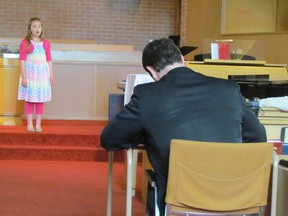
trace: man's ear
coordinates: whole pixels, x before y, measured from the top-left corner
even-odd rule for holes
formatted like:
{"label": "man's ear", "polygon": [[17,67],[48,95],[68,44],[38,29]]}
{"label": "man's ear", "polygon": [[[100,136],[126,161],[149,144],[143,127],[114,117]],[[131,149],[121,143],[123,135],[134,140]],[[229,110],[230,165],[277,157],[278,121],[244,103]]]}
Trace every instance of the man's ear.
{"label": "man's ear", "polygon": [[151,77],[156,81],[158,81],[160,79],[159,76],[159,72],[157,72],[154,68],[150,66],[146,66],[146,69],[149,70]]}

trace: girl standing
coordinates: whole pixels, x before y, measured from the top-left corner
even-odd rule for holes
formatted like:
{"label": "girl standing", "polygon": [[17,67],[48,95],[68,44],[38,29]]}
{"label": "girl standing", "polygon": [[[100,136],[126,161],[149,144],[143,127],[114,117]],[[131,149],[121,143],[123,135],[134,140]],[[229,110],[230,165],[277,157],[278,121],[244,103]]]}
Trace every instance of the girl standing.
{"label": "girl standing", "polygon": [[[43,38],[43,26],[39,18],[35,17],[30,19],[27,34],[21,42],[19,51],[20,57],[20,78],[18,94],[18,100],[25,100],[25,108],[27,120],[27,131],[32,132],[42,132],[41,121],[44,108],[44,102],[51,101],[51,86],[54,82],[51,53],[50,47],[50,43],[47,39]],[[34,108],[36,113],[36,125],[34,130],[33,121]]]}

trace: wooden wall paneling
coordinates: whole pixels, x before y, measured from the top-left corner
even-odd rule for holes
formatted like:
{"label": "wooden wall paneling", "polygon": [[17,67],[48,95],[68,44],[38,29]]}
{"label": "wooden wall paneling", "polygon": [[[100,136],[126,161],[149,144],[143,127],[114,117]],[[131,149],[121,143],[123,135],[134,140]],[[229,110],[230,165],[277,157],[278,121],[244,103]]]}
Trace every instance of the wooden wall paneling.
{"label": "wooden wall paneling", "polygon": [[181,23],[181,0],[176,0],[175,3],[175,17],[174,32],[175,35],[180,35]]}
{"label": "wooden wall paneling", "polygon": [[288,17],[288,1],[286,0],[278,0],[277,9],[276,29],[276,32],[288,32],[288,21],[287,23]]}
{"label": "wooden wall paneling", "polygon": [[221,34],[248,33],[271,32],[275,32],[276,17],[277,5],[277,0],[252,0],[254,1],[248,0],[222,0],[222,17]]}
{"label": "wooden wall paneling", "polygon": [[196,0],[190,1],[188,0],[187,3],[186,31],[186,40],[183,45],[199,46],[196,50],[187,55],[187,59],[192,59],[195,54],[203,53],[203,40],[212,38],[218,38],[220,34],[221,22],[221,0]]}
{"label": "wooden wall paneling", "polygon": [[124,93],[123,91],[118,89],[117,85],[118,81],[126,80],[127,75],[137,73],[135,74],[145,73],[147,72],[143,69],[141,64],[136,65],[126,65],[116,64],[114,65],[98,65],[96,68],[96,97],[94,98],[94,102],[96,111],[96,115],[97,119],[107,119],[108,113],[108,98],[109,94],[117,94]]}
{"label": "wooden wall paneling", "polygon": [[94,68],[93,64],[61,63],[54,63],[54,69],[55,83],[52,88],[52,100],[46,103],[44,110],[43,118],[48,119],[92,119],[96,116],[93,116],[94,111],[93,110],[94,90],[95,86],[94,79]]}
{"label": "wooden wall paneling", "polygon": [[[256,58],[258,60],[264,60],[268,63],[283,64],[288,64],[288,54],[287,50],[288,42],[288,32],[276,33],[240,34],[231,34],[221,35],[221,12],[222,0],[195,0],[191,1],[187,0],[182,0],[182,10],[186,12],[185,15],[184,23],[181,27],[181,38],[183,33],[185,35],[183,45],[187,44],[199,47],[189,55],[187,59],[193,59],[194,55],[202,53],[203,49],[203,40],[208,39],[223,39],[254,40],[258,42],[262,47],[258,48],[252,53]],[[287,0],[281,0],[285,2]]]}
{"label": "wooden wall paneling", "polygon": [[73,63],[69,62],[61,63],[58,62],[54,63],[55,83],[52,89],[53,93],[51,102],[46,103],[43,117],[47,119],[76,119],[99,120],[108,120],[108,98],[109,94],[120,94],[125,92],[117,88],[118,81],[125,80],[128,74],[139,73],[146,73],[140,64],[113,64],[115,65],[96,63]]}

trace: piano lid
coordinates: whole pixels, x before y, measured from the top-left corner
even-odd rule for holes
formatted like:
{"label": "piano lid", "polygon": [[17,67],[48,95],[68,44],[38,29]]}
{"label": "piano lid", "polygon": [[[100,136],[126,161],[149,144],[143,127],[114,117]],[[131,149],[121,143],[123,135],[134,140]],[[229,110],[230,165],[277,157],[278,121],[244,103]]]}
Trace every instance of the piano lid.
{"label": "piano lid", "polygon": [[246,84],[262,86],[283,86],[288,85],[288,80],[269,80],[269,76],[268,74],[264,74],[262,75],[228,75],[228,79],[233,80],[240,84]]}
{"label": "piano lid", "polygon": [[269,75],[265,74],[261,75],[230,75],[229,74],[228,79],[233,80],[239,84],[242,95],[246,98],[257,97],[261,98],[274,97],[287,96],[288,94],[288,80],[269,80]]}

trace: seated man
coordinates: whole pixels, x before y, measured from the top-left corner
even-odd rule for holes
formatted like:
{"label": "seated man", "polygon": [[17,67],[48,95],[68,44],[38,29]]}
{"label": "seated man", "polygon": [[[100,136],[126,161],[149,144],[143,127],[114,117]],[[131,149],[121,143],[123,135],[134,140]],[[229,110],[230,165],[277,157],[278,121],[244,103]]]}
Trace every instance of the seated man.
{"label": "seated man", "polygon": [[[204,75],[185,67],[183,57],[178,49],[170,39],[164,38],[163,39],[155,40],[147,44],[143,52],[142,61],[144,69],[151,75],[156,82],[149,83],[136,86],[130,102],[123,109],[104,129],[101,135],[101,143],[104,148],[111,151],[130,148],[135,145],[144,143],[149,160],[154,170],[158,187],[158,203],[160,211],[160,215],[164,215],[165,209],[165,199],[169,157],[170,144],[171,138],[201,141],[230,142],[262,142],[266,141],[266,133],[264,127],[260,124],[258,119],[251,110],[247,107],[237,84],[233,81],[210,77]],[[148,191],[148,202],[147,215],[154,216],[153,197],[153,193]]]}

